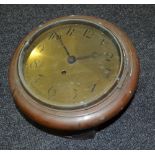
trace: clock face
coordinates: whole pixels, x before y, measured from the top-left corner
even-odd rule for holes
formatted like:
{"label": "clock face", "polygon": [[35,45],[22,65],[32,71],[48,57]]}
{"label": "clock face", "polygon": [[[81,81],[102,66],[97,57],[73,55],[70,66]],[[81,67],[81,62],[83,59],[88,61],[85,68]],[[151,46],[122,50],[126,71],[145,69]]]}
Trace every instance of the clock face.
{"label": "clock face", "polygon": [[107,95],[109,91],[113,88],[120,74],[121,66],[122,62],[121,57],[121,49],[118,42],[115,38],[108,30],[103,27],[100,27],[94,24],[81,21],[75,21],[71,23],[63,22],[59,24],[54,25],[40,33],[30,44],[24,51],[22,62],[22,81],[27,91],[35,98],[39,100],[48,105],[59,107],[67,108],[69,107],[73,108],[79,106],[86,106]]}

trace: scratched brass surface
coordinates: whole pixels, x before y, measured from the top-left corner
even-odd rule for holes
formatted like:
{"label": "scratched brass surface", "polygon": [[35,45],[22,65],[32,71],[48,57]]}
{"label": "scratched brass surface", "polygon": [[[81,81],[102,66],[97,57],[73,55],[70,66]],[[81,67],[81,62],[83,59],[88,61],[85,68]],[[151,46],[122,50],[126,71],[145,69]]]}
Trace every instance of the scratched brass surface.
{"label": "scratched brass surface", "polygon": [[40,100],[50,105],[62,106],[67,107],[72,107],[87,104],[97,99],[103,95],[113,86],[117,76],[120,69],[120,55],[118,49],[110,37],[100,30],[92,26],[81,24],[64,24],[49,29],[36,38],[27,50],[28,50],[23,63],[23,72],[25,81],[30,92],[34,96]]}

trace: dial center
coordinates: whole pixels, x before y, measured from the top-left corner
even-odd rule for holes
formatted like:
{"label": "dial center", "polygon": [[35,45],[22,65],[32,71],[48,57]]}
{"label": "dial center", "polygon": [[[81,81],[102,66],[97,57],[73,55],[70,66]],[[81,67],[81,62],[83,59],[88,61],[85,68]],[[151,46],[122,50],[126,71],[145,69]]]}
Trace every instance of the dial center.
{"label": "dial center", "polygon": [[67,60],[69,64],[72,64],[76,62],[76,60],[75,56],[69,56]]}

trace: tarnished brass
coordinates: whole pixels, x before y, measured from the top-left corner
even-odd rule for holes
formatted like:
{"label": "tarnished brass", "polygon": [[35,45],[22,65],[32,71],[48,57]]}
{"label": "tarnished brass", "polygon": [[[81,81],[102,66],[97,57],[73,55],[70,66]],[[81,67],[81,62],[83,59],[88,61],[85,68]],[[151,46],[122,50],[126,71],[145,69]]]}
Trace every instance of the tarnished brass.
{"label": "tarnished brass", "polygon": [[35,97],[41,101],[50,105],[68,107],[74,107],[91,103],[106,94],[113,86],[117,80],[120,74],[121,60],[121,50],[117,42],[113,37],[107,30],[96,27],[96,25],[91,25],[85,22],[76,22],[76,21],[72,24],[59,24],[46,30],[46,31],[40,34],[30,45],[27,49],[23,51],[23,55],[26,53],[20,66],[22,69],[23,79],[25,82],[25,86],[30,93]]}

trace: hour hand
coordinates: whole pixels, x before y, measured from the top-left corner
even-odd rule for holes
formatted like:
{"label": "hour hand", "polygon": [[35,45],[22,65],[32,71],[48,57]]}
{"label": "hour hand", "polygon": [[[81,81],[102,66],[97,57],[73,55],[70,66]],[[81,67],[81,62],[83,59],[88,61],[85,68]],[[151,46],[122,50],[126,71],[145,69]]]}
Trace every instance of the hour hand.
{"label": "hour hand", "polygon": [[94,52],[92,53],[91,54],[86,56],[76,57],[77,60],[81,60],[86,59],[99,57],[101,55],[96,52]]}

